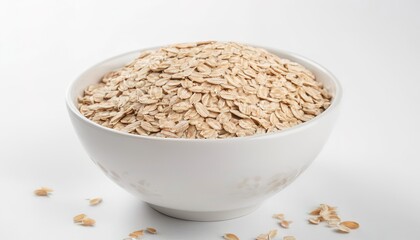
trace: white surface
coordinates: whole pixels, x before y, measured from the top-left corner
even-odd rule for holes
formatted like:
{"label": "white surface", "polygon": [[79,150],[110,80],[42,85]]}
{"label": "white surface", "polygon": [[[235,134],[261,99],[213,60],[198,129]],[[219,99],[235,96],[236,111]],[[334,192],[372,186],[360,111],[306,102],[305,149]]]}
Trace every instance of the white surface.
{"label": "white surface", "polygon": [[[42,3],[33,1],[0,1],[0,101],[2,105],[0,121],[0,190],[0,239],[121,239],[134,230],[148,226],[155,226],[161,233],[148,239],[219,239],[224,232],[235,232],[243,239],[249,239],[278,226],[270,215],[281,211],[294,222],[288,230],[280,229],[281,235],[292,234],[301,239],[419,239],[420,194],[419,127],[420,117],[418,104],[420,43],[420,1],[298,1],[253,1],[242,3],[215,1],[118,1],[51,1]],[[204,39],[231,40],[276,47],[296,52],[315,60],[329,69],[341,80],[345,93],[340,118],[326,147],[310,168],[290,186],[267,202],[253,214],[235,220],[211,223],[189,222],[172,219],[155,212],[108,180],[87,157],[71,128],[65,108],[64,95],[68,83],[86,68],[105,58],[135,49],[175,42],[193,41]],[[325,227],[307,225],[306,213],[318,204],[323,202],[338,206],[342,217],[359,221],[362,228],[347,235],[340,235]],[[72,224],[72,216],[84,212],[98,220],[95,228],[85,228]],[[55,189],[54,195],[47,199],[34,197],[32,192],[35,188],[46,185]],[[85,197],[100,196],[104,198],[103,204],[93,208],[86,205]]]}

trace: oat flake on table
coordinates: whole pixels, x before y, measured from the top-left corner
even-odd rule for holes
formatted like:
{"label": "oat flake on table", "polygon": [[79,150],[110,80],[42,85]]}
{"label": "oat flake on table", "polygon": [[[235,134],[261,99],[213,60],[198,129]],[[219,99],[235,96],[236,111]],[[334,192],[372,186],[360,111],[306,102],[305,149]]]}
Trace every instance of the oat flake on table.
{"label": "oat flake on table", "polygon": [[241,44],[208,41],[210,42],[178,44],[143,52],[132,62],[103,76],[100,83],[88,86],[78,100],[80,112],[89,119],[105,127],[128,133],[160,137],[200,139],[240,137],[283,130],[312,119],[330,106],[331,96],[309,70],[299,64],[272,54],[263,49]]}

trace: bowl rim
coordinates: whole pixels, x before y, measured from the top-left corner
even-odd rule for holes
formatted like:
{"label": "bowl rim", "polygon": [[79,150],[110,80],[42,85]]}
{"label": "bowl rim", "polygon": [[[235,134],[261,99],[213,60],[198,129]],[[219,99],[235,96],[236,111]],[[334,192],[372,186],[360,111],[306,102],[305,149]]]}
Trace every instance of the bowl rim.
{"label": "bowl rim", "polygon": [[152,136],[147,136],[128,133],[105,127],[87,118],[81,114],[76,106],[75,106],[73,97],[71,94],[75,84],[85,73],[100,66],[105,63],[124,56],[145,51],[157,49],[163,46],[144,48],[123,53],[106,59],[86,69],[74,79],[71,82],[68,86],[66,92],[66,104],[68,109],[81,120],[93,127],[106,131],[110,133],[132,138],[147,140],[158,141],[181,142],[227,142],[246,141],[256,139],[290,135],[291,134],[302,131],[317,123],[339,107],[342,97],[342,86],[336,77],[327,69],[318,63],[299,54],[281,49],[276,49],[269,47],[264,47],[252,44],[247,44],[247,45],[264,49],[276,55],[280,53],[285,55],[290,56],[295,59],[297,63],[301,63],[298,61],[306,62],[321,71],[329,77],[336,91],[332,99],[331,104],[325,111],[308,121],[286,129],[269,133],[264,133],[241,137],[236,137],[220,139],[200,139],[178,138],[167,138]]}

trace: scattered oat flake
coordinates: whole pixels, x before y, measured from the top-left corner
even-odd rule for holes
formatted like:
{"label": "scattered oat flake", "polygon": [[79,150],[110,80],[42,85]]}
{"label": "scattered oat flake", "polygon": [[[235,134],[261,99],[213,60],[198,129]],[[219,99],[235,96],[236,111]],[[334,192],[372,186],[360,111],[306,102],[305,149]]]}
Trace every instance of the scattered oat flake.
{"label": "scattered oat flake", "polygon": [[229,233],[226,234],[222,237],[227,240],[240,240],[239,237],[238,238],[235,234]]}
{"label": "scattered oat flake", "polygon": [[151,234],[157,234],[157,230],[155,228],[149,227],[145,229],[147,230],[146,231]]}
{"label": "scattered oat flake", "polygon": [[261,235],[257,236],[256,240],[268,240],[269,236],[268,234],[259,234]]}
{"label": "scattered oat flake", "polygon": [[49,196],[50,193],[54,191],[53,190],[49,188],[45,187],[41,187],[41,188],[35,190],[34,193],[35,195],[40,196]]}
{"label": "scattered oat flake", "polygon": [[93,206],[100,204],[102,202],[102,198],[92,198],[94,199],[89,199],[89,203],[92,207]]}
{"label": "scattered oat flake", "polygon": [[283,220],[278,224],[284,228],[289,228],[289,226],[292,222],[293,221],[289,221]]}
{"label": "scattered oat flake", "polygon": [[359,224],[357,222],[351,221],[345,221],[338,224],[346,227],[350,229],[355,229],[359,228]]}
{"label": "scattered oat flake", "polygon": [[87,217],[86,214],[78,214],[80,215],[75,215],[77,216],[73,217],[73,221],[76,223],[78,223],[83,222],[81,221]]}
{"label": "scattered oat flake", "polygon": [[314,224],[316,225],[320,223],[320,219],[318,218],[311,218],[307,221],[309,221],[309,223]]}
{"label": "scattered oat flake", "polygon": [[294,240],[297,239],[293,236],[285,236],[284,235],[283,240]]}
{"label": "scattered oat flake", "polygon": [[328,215],[328,220],[332,220],[339,221],[340,223],[341,219],[336,213],[331,214],[331,211],[329,217]]}
{"label": "scattered oat flake", "polygon": [[273,218],[280,220],[284,220],[284,214],[280,213],[279,214],[275,214],[274,213]]}
{"label": "scattered oat flake", "polygon": [[256,237],[256,240],[270,240],[274,239],[277,234],[277,230],[276,229],[272,229],[274,230],[270,230],[268,233],[264,234],[261,234]]}
{"label": "scattered oat flake", "polygon": [[139,237],[144,235],[144,230],[138,230],[136,231],[135,231],[129,234],[129,237],[135,238],[139,238]]}
{"label": "scattered oat flake", "polygon": [[277,230],[275,229],[271,230],[270,231],[268,234],[269,239],[271,239],[275,238],[275,237],[277,234]]}
{"label": "scattered oat flake", "polygon": [[318,208],[310,212],[310,215],[319,215],[321,210],[322,209]]}
{"label": "scattered oat flake", "polygon": [[327,223],[329,227],[335,227],[341,222],[337,219],[330,219],[326,221],[328,222]]}
{"label": "scattered oat flake", "polygon": [[347,227],[343,225],[338,225],[337,227],[337,231],[341,233],[348,233],[350,232],[350,228]]}
{"label": "scattered oat flake", "polygon": [[96,222],[94,219],[89,218],[85,218],[81,221],[81,225],[84,226],[94,226]]}

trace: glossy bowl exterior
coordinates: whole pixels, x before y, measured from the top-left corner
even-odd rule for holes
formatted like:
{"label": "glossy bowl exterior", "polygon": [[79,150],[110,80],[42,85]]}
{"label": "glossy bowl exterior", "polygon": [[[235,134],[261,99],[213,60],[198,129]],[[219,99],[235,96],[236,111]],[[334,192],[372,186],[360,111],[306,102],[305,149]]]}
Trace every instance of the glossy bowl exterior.
{"label": "glossy bowl exterior", "polygon": [[77,109],[77,98],[88,85],[98,82],[105,73],[120,67],[136,58],[139,51],[132,52],[112,58],[90,68],[72,83],[67,92],[67,105],[70,117],[79,139],[92,160],[106,175],[123,188],[137,196],[157,210],[171,216],[184,219],[204,221],[222,220],[245,215],[257,207],[265,200],[278,192],[289,184],[305,170],[320,152],[328,137],[335,121],[341,96],[341,88],[334,76],[321,66],[307,59],[294,54],[278,50],[268,49],[274,54],[300,63],[312,71],[333,95],[332,104],[324,113],[307,122],[280,132],[239,138],[206,140],[202,139],[168,139],[127,134],[103,127],[84,117]]}

